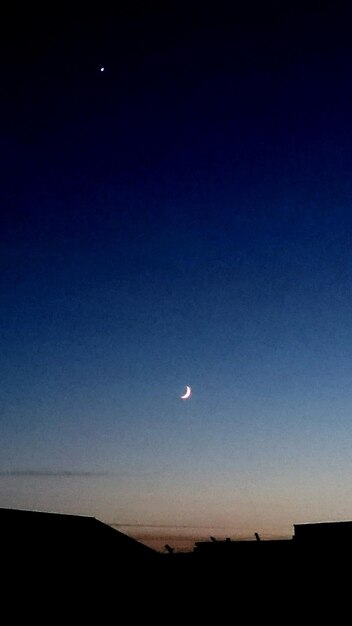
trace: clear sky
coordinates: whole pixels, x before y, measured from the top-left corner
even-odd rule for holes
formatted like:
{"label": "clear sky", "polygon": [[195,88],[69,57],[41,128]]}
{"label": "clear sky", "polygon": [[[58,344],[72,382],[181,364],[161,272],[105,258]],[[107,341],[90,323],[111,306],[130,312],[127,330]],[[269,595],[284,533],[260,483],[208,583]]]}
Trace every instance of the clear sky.
{"label": "clear sky", "polygon": [[[132,4],[113,15],[18,14],[5,20],[2,56],[1,176],[0,461],[0,505],[94,515],[105,521],[125,526],[133,536],[142,526],[190,529],[190,534],[212,534],[205,526],[227,535],[291,535],[293,522],[352,518],[352,210],[352,96],[350,10],[339,3],[246,3],[246,10],[211,2]],[[193,389],[190,401],[179,399],[187,384]]]}

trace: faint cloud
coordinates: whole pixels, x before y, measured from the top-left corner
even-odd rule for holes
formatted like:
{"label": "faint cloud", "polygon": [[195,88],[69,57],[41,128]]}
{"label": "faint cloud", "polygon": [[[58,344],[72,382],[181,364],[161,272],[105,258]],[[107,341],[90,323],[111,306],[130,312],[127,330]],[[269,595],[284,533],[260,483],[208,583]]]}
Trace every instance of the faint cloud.
{"label": "faint cloud", "polygon": [[0,470],[0,477],[93,477],[106,476],[110,475],[110,472],[104,471],[101,472],[97,471],[85,471],[63,470],[38,470],[34,469],[20,470],[13,469],[15,470]]}

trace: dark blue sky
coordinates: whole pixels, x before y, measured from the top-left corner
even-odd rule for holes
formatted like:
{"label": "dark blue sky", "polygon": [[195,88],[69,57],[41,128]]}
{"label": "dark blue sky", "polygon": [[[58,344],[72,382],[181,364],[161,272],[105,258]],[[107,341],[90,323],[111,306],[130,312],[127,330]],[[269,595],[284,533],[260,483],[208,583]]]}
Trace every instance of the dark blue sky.
{"label": "dark blue sky", "polygon": [[[216,3],[169,3],[135,4],[114,14],[32,14],[7,17],[2,57],[1,316],[0,494],[4,505],[93,513],[106,520],[130,523],[229,524],[243,533],[262,528],[268,532],[287,533],[294,521],[350,516],[352,327],[351,306],[351,211],[352,47],[349,28],[351,12],[343,3],[264,3],[248,3],[246,11]],[[188,383],[194,389],[191,400],[183,404],[178,397]]]}

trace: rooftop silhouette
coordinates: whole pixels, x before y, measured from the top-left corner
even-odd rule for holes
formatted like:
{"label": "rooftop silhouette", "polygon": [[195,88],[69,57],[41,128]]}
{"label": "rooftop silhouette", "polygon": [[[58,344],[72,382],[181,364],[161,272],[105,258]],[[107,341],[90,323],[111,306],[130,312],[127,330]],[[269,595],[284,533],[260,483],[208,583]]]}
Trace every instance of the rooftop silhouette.
{"label": "rooftop silhouette", "polygon": [[[176,593],[178,598],[187,598],[194,606],[196,589],[204,593],[199,609],[204,610],[208,590],[212,590],[212,596],[222,603],[222,608],[230,605],[234,592],[245,602],[249,601],[253,582],[257,584],[256,596],[264,602],[274,592],[289,599],[289,589],[299,580],[302,589],[310,589],[312,579],[331,591],[343,583],[344,571],[341,564],[351,552],[352,522],[330,522],[294,525],[294,537],[286,540],[258,540],[259,534],[255,533],[252,541],[240,541],[210,537],[208,541],[196,542],[194,552],[175,553],[170,545],[164,546],[167,553],[161,554],[92,517],[22,510],[0,509],[0,528],[3,545],[2,561],[7,580],[16,582],[16,589],[29,590],[33,594],[53,594],[56,603],[64,589],[66,606],[73,600],[78,607],[81,603],[77,588],[85,588],[85,603],[89,597],[114,609],[117,599],[120,606],[143,611],[143,606],[130,600],[132,588],[136,598],[144,596],[149,601],[158,592],[166,594]],[[224,588],[228,590],[228,596],[223,597]]]}

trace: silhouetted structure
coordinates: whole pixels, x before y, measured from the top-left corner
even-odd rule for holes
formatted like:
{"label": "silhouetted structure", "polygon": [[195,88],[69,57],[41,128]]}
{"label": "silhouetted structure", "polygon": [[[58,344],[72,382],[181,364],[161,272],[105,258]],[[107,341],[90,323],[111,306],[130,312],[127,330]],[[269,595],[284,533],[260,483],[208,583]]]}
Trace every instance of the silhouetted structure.
{"label": "silhouetted structure", "polygon": [[6,568],[27,579],[37,578],[40,584],[46,584],[46,578],[57,581],[59,576],[72,581],[79,580],[95,584],[106,584],[109,579],[110,572],[114,572],[115,581],[122,583],[136,579],[156,565],[161,557],[157,552],[139,542],[92,517],[69,515],[21,510],[0,509],[0,536],[2,540],[2,562],[6,564]]}
{"label": "silhouetted structure", "polygon": [[251,588],[254,580],[259,580],[264,598],[274,588],[285,594],[299,571],[300,583],[308,588],[312,577],[323,584],[334,571],[335,580],[342,570],[339,566],[349,555],[352,544],[352,522],[334,522],[314,524],[294,524],[294,539],[280,540],[258,540],[259,536],[256,532],[254,541],[237,541],[230,538],[197,542],[193,553],[177,553],[166,543],[165,548],[169,554],[160,554],[134,539],[91,517],[6,509],[0,509],[0,535],[2,542],[2,562],[9,581],[15,580],[21,589],[31,588],[31,592],[56,589],[59,596],[64,588],[78,603],[77,584],[84,586],[85,592],[105,599],[108,589],[112,603],[118,587],[120,602],[126,602],[130,608],[129,600],[131,587],[140,593],[150,589],[154,591],[158,588],[168,590],[182,581],[182,590],[192,593],[195,579],[199,585],[218,584],[219,588],[230,583],[243,592]]}
{"label": "silhouetted structure", "polygon": [[284,540],[273,540],[261,541],[260,538],[254,541],[232,540],[228,538],[221,540],[214,541],[212,537],[210,541],[201,541],[195,543],[194,553],[197,557],[218,558],[228,558],[239,559],[256,557],[260,555],[276,554],[290,551],[293,544],[292,539]]}
{"label": "silhouetted structure", "polygon": [[[147,611],[152,588],[159,588],[165,578],[162,574],[163,555],[92,517],[6,509],[0,509],[0,534],[2,571],[5,576],[3,588],[3,599],[10,598],[11,611],[17,613],[22,608],[28,621],[32,616],[36,623],[46,623],[50,614],[64,624],[76,610],[80,620],[83,613],[91,620],[95,613],[98,622],[104,609],[109,616],[119,609],[131,617],[138,615],[138,624]],[[42,621],[37,619],[42,609],[45,614]]]}
{"label": "silhouetted structure", "polygon": [[332,544],[342,544],[351,546],[352,542],[352,521],[341,521],[337,522],[324,522],[312,523],[294,524],[294,536],[293,538],[296,543],[301,543],[313,545],[319,544],[326,547]]}
{"label": "silhouetted structure", "polygon": [[120,558],[136,559],[153,557],[156,553],[152,549],[92,517],[22,510],[0,509],[0,524],[1,534],[6,537],[8,541],[13,541],[34,548],[38,551],[42,548],[47,552],[56,552],[71,549],[72,553],[96,550],[100,552],[105,549],[114,550]]}

